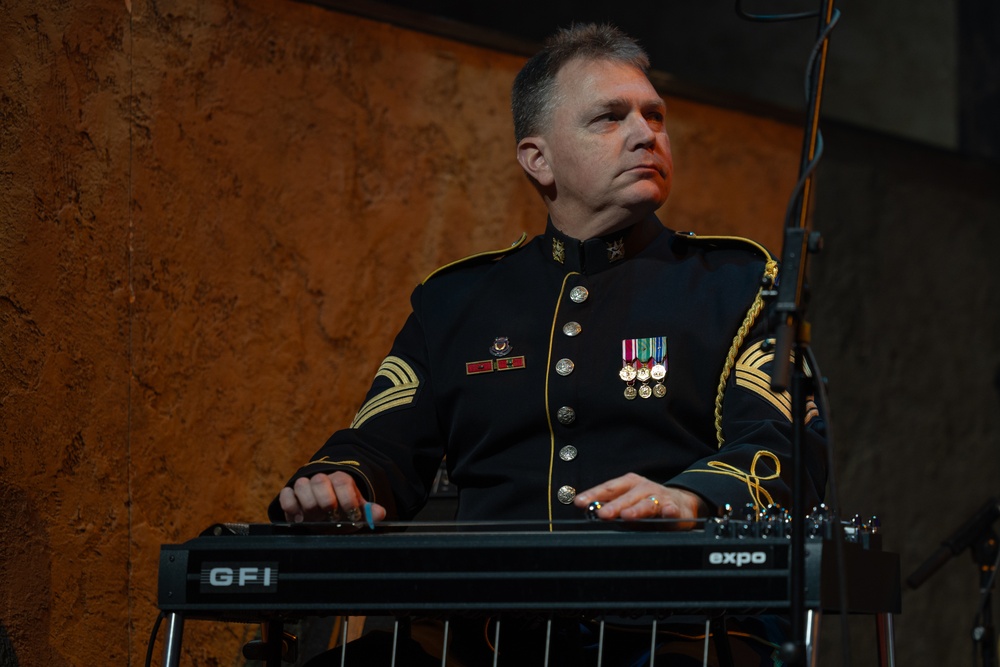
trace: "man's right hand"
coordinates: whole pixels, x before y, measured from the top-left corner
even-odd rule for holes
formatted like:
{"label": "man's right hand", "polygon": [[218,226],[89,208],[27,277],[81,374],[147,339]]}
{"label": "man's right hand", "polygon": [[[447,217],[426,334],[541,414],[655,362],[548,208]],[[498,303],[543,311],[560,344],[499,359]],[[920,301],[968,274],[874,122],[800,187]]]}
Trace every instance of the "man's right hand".
{"label": "man's right hand", "polygon": [[[279,495],[279,503],[288,522],[355,521],[362,521],[364,506],[369,503],[365,500],[357,486],[355,479],[348,473],[339,471],[332,473],[321,473],[308,478],[304,477],[296,480],[292,486],[283,488]],[[373,521],[382,521],[386,515],[385,508],[375,503],[370,503]]]}

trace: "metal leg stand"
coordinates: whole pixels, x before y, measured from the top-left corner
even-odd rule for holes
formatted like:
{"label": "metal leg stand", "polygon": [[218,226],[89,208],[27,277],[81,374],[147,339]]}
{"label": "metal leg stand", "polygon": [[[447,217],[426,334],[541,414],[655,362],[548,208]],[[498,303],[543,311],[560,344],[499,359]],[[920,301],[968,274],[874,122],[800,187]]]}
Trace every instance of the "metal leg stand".
{"label": "metal leg stand", "polygon": [[270,620],[262,624],[262,636],[265,656],[264,661],[266,667],[281,667],[282,658],[284,653],[284,630],[282,621]]}
{"label": "metal leg stand", "polygon": [[819,628],[821,613],[815,610],[807,610],[806,614],[805,643],[805,664],[811,667],[817,667],[818,661],[818,650]]}
{"label": "metal leg stand", "polygon": [[183,616],[175,612],[168,615],[167,635],[163,661],[164,667],[178,667],[179,663],[183,631]]}
{"label": "metal leg stand", "polygon": [[734,663],[726,623],[724,617],[716,617],[711,620],[712,635],[716,650],[717,657],[720,667],[733,667]]}
{"label": "metal leg stand", "polygon": [[876,615],[876,629],[879,652],[879,663],[880,667],[895,667],[894,638],[893,615],[890,613],[880,613]]}

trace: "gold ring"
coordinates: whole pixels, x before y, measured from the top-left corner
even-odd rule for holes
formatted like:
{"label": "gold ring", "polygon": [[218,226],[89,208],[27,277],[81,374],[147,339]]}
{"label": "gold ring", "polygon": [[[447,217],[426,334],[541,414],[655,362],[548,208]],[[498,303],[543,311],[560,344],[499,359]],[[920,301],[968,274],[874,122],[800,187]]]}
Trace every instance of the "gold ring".
{"label": "gold ring", "polygon": [[659,507],[660,503],[658,499],[654,496],[650,496],[649,495],[648,500],[652,502],[654,506]]}

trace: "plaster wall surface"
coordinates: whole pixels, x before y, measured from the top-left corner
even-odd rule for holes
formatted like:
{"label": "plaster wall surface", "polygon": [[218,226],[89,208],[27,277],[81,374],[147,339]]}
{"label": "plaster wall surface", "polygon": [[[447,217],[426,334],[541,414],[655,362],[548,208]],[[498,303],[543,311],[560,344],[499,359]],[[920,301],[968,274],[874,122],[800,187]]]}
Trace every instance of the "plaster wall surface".
{"label": "plaster wall surface", "polygon": [[0,104],[0,468],[0,619],[23,665],[124,664],[129,652],[129,354],[129,109],[128,16],[121,8],[98,5],[35,7],[35,2],[0,5],[0,31],[3,41]]}

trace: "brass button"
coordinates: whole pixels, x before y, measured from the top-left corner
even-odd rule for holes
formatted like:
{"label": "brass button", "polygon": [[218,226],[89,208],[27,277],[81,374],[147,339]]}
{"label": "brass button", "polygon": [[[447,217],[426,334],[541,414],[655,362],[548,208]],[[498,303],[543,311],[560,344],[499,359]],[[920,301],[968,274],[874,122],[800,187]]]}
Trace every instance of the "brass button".
{"label": "brass button", "polygon": [[575,365],[573,361],[567,358],[563,358],[557,362],[555,368],[557,373],[562,376],[567,376],[573,372]]}
{"label": "brass button", "polygon": [[576,419],[575,410],[567,406],[563,406],[558,409],[557,414],[557,419],[561,424],[566,425],[572,424]]}
{"label": "brass button", "polygon": [[563,461],[568,462],[573,460],[577,457],[578,453],[578,449],[571,445],[566,445],[560,449],[559,454],[559,458]]}
{"label": "brass button", "polygon": [[575,303],[579,304],[585,302],[589,296],[589,292],[586,288],[581,286],[577,286],[572,289],[570,293],[570,299]]}
{"label": "brass button", "polygon": [[574,321],[570,321],[563,326],[562,330],[565,335],[571,337],[578,335],[582,331],[582,327],[579,323]]}
{"label": "brass button", "polygon": [[574,487],[568,485],[564,485],[557,490],[557,497],[560,503],[568,505],[572,503],[576,495],[576,491]]}

